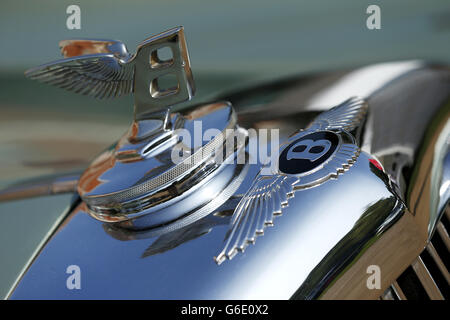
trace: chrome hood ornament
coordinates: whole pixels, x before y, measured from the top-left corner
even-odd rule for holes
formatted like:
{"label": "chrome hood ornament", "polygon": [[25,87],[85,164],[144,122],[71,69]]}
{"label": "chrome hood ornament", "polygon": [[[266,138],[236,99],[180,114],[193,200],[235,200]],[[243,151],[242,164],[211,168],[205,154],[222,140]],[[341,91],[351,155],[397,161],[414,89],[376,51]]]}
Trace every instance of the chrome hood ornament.
{"label": "chrome hood ornament", "polygon": [[281,215],[284,207],[288,206],[290,201],[304,201],[304,199],[293,199],[296,191],[317,186],[331,179],[335,179],[349,169],[357,159],[360,153],[355,137],[350,133],[359,128],[365,119],[368,107],[364,99],[352,98],[339,105],[319,115],[308,128],[292,135],[280,148],[277,159],[266,165],[262,168],[249,190],[243,197],[234,211],[222,250],[214,259],[219,265],[227,259],[231,259],[239,252],[243,252],[249,244],[254,244],[257,236],[262,235],[267,226],[273,226],[275,217]]}
{"label": "chrome hood ornament", "polygon": [[[185,40],[183,27],[177,27],[148,38],[140,43],[134,55],[130,54],[122,41],[112,40],[82,39],[64,40],[59,43],[64,59],[44,64],[26,71],[25,75],[30,78],[54,85],[67,90],[86,95],[90,95],[100,99],[116,97],[134,92],[136,115],[149,111],[153,111],[191,99],[195,91],[188,53]],[[159,84],[162,78],[170,74],[176,76],[177,86],[163,89]],[[169,48],[173,57],[166,60],[160,58],[159,53],[162,48]]]}
{"label": "chrome hood ornament", "polygon": [[[201,106],[187,112],[171,113],[170,106],[192,99],[195,90],[183,28],[177,27],[146,39],[138,47],[135,55],[129,54],[124,44],[119,41],[107,40],[68,40],[60,42],[64,59],[37,67],[26,72],[28,77],[52,84],[68,90],[101,98],[114,97],[130,93],[134,93],[134,121],[126,134],[113,146],[98,156],[80,178],[77,191],[85,203],[91,216],[103,222],[114,223],[129,229],[140,229],[155,228],[155,233],[178,229],[203,217],[221,205],[236,191],[247,171],[246,164],[224,165],[221,160],[236,157],[243,152],[246,130],[237,126],[235,112],[230,103],[220,102]],[[210,141],[195,141],[196,124],[202,125],[200,134],[212,130],[218,133],[210,137]],[[237,144],[232,148],[225,150],[225,144],[231,134],[237,135]],[[172,58],[164,60],[158,55],[162,48],[169,48]],[[163,87],[164,77],[175,76],[175,85]]]}

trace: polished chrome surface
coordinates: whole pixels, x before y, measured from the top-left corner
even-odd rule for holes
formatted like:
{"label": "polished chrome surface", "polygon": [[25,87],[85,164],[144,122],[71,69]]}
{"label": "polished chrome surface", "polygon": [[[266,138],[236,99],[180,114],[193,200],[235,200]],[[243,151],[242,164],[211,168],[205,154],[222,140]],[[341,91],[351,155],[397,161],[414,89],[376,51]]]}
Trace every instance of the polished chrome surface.
{"label": "polished chrome surface", "polygon": [[[352,134],[357,145],[362,145],[362,151],[345,173],[316,186],[295,193],[295,205],[291,205],[291,198],[282,211],[283,215],[251,249],[218,266],[213,258],[224,245],[233,213],[242,197],[251,189],[263,164],[251,164],[236,189],[223,204],[202,218],[175,229],[151,229],[134,230],[92,219],[86,203],[80,203],[36,258],[10,297],[15,298],[86,298],[190,299],[247,298],[283,299],[292,298],[356,298],[379,297],[412,262],[426,245],[430,216],[429,175],[434,152],[421,152],[437,144],[423,141],[434,118],[440,118],[438,125],[431,127],[433,142],[441,135],[443,118],[437,116],[448,100],[450,90],[448,69],[415,62],[375,66],[342,74],[328,74],[257,88],[221,98],[232,102],[238,115],[238,123],[245,128],[279,128],[282,141],[287,141],[292,132],[307,127],[311,119],[351,96],[359,96],[368,103],[368,112],[363,127]],[[88,284],[79,291],[69,291],[64,286],[66,279],[65,268],[72,264],[79,265]],[[367,266],[371,264],[379,264],[383,271],[382,290],[369,290],[366,286]],[[331,103],[316,102],[329,95],[330,90],[347,83],[353,78],[351,94]],[[266,92],[274,93],[269,99]],[[396,71],[387,75],[386,70]],[[205,193],[214,189],[204,188]]]}
{"label": "polished chrome surface", "polygon": [[435,229],[437,223],[444,213],[450,201],[450,119],[449,119],[438,138],[434,149],[434,156],[431,177],[431,186],[430,221],[428,230],[429,230],[430,237]]}
{"label": "polished chrome surface", "polygon": [[[386,188],[386,180],[380,179],[381,171],[375,168],[366,154],[361,154],[349,171],[338,180],[333,180],[311,189],[300,213],[296,207],[289,206],[284,209],[283,215],[271,230],[252,249],[219,266],[212,259],[220,247],[228,228],[232,213],[219,210],[179,230],[155,236],[150,230],[136,231],[116,230],[112,238],[109,225],[93,219],[87,215],[85,206],[81,205],[68,219],[68,224],[59,230],[37,258],[11,297],[16,298],[77,298],[121,298],[158,299],[197,298],[201,299],[236,298],[263,298],[288,299],[295,293],[301,283],[312,283],[308,276],[339,241],[349,241],[352,245],[337,256],[332,265],[341,265],[343,257],[357,249],[362,241],[381,231],[401,213],[401,206],[392,191]],[[47,266],[52,265],[52,270],[64,269],[69,264],[79,264],[88,285],[78,292],[70,292],[64,286],[48,285],[66,280],[66,273],[52,272]],[[248,188],[254,175],[249,173],[236,194]],[[370,193],[360,187],[362,183],[370,189]],[[47,289],[32,291],[31,287]],[[354,239],[359,234],[362,238]]]}

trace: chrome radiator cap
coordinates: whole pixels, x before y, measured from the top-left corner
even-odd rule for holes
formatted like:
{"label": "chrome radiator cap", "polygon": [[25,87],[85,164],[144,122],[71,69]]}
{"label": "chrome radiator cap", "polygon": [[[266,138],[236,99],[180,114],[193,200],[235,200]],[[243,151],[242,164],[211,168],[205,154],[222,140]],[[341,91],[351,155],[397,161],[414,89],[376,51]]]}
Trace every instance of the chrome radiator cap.
{"label": "chrome radiator cap", "polygon": [[[182,219],[170,226],[169,230],[176,229],[201,218],[208,214],[225,202],[237,190],[247,170],[247,165],[236,163],[237,156],[244,151],[246,131],[236,126],[236,114],[229,103],[216,103],[200,107],[187,114],[171,114],[167,111],[151,135],[143,139],[135,139],[134,133],[138,124],[134,123],[130,129],[113,148],[104,152],[92,163],[79,180],[78,191],[89,210],[89,214],[100,221],[115,223],[119,222],[121,226],[134,229],[154,227],[166,224],[177,219]],[[218,133],[209,141],[199,139],[197,146],[191,139],[201,131]],[[233,133],[237,135],[237,142],[233,149],[226,150],[226,142]],[[225,160],[230,163],[223,163],[222,157],[225,152]]]}

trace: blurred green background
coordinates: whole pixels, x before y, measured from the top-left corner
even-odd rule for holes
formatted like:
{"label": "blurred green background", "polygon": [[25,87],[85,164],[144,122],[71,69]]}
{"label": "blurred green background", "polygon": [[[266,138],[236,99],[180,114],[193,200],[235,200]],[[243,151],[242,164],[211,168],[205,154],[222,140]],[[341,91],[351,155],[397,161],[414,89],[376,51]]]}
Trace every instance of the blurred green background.
{"label": "blurred green background", "polygon": [[[187,0],[120,1],[2,0],[0,15],[0,38],[2,45],[0,64],[0,188],[24,179],[85,167],[95,154],[114,141],[126,130],[132,115],[132,99],[128,97],[115,100],[99,101],[25,79],[23,73],[27,68],[59,58],[58,40],[83,37],[123,39],[132,53],[140,41],[151,35],[178,25],[184,25],[198,92],[193,103],[208,100],[217,93],[294,74],[356,66],[375,62],[417,58],[443,62],[450,61],[450,0],[425,1],[421,0],[387,1],[342,0],[278,1],[257,0],[245,1],[209,1]],[[67,30],[66,25],[66,7],[75,3],[81,7],[81,30]],[[366,25],[366,9],[372,3],[381,7],[381,30],[367,30]]]}

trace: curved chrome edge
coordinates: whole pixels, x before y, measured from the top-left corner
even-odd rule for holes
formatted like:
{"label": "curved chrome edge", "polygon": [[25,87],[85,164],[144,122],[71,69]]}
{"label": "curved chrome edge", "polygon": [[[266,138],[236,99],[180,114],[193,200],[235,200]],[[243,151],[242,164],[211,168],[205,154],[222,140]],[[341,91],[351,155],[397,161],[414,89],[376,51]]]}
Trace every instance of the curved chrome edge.
{"label": "curved chrome edge", "polygon": [[327,289],[330,288],[339,277],[346,272],[348,267],[358,260],[359,256],[388,231],[406,212],[406,206],[401,200],[394,196],[393,197],[381,200],[367,209],[367,210],[355,224],[354,228],[332,249],[310,274],[300,287],[290,299],[319,299]]}
{"label": "curved chrome edge", "polygon": [[439,135],[434,146],[433,164],[431,170],[430,197],[430,220],[428,228],[429,236],[430,240],[435,230],[437,222],[440,220],[448,205],[450,200],[450,117],[447,121]]}

